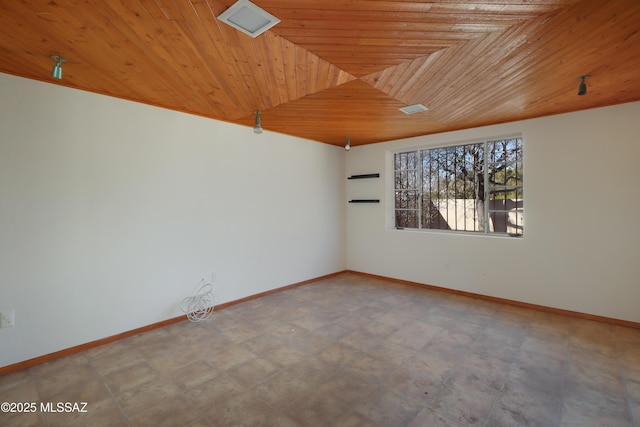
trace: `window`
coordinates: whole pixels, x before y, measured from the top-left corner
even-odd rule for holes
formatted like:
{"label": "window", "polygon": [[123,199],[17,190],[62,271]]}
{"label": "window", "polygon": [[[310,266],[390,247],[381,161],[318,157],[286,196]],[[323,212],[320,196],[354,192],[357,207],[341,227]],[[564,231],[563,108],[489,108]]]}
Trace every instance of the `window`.
{"label": "window", "polygon": [[523,235],[523,141],[521,137],[514,137],[447,147],[421,149],[394,154],[394,207],[396,228],[431,229],[499,234],[518,237]]}

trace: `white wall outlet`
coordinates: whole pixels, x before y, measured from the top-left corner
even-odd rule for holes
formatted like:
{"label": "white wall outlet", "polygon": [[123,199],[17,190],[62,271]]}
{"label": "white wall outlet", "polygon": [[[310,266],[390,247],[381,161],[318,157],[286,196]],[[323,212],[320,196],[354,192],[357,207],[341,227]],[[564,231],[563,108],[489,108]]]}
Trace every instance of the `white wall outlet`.
{"label": "white wall outlet", "polygon": [[12,311],[4,311],[0,312],[0,328],[4,328],[13,327],[15,324],[15,315],[14,310],[10,310]]}

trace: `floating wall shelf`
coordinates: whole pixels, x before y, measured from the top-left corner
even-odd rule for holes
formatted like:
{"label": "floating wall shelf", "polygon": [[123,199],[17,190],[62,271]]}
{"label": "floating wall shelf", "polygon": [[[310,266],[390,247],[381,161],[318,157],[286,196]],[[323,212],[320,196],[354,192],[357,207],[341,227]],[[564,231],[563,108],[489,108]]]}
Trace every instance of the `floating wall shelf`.
{"label": "floating wall shelf", "polygon": [[377,173],[373,173],[371,174],[367,174],[353,175],[348,177],[347,179],[360,179],[375,178],[379,178],[381,174]]}
{"label": "floating wall shelf", "polygon": [[[370,174],[365,174],[353,175],[348,177],[349,180],[358,179],[379,178],[381,174],[377,173],[372,173]],[[348,203],[378,203],[381,201],[378,199],[353,199],[348,201],[350,202]]]}

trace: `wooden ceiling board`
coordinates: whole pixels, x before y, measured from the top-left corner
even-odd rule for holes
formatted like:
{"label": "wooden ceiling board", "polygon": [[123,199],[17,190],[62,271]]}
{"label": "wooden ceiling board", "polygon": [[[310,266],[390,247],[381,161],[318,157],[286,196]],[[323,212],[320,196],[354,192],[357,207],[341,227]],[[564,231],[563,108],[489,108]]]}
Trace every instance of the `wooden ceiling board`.
{"label": "wooden ceiling board", "polygon": [[[530,3],[518,0],[469,1],[351,0],[257,0],[253,2],[282,20],[278,25],[254,39],[220,22],[216,17],[233,4],[234,0],[117,0],[106,2],[71,0],[0,1],[0,72],[21,76],[253,127],[256,109],[261,111],[264,129],[341,146],[349,134],[352,146],[504,122],[640,100],[640,3],[636,0],[542,0]],[[51,79],[52,54],[69,58],[63,67],[63,80]],[[426,105],[430,111],[406,116],[397,109],[417,102]],[[578,97],[576,76],[589,73],[587,96]]]}
{"label": "wooden ceiling board", "polygon": [[[431,126],[440,126],[426,115],[415,121],[417,115],[409,116],[398,110],[405,104],[374,88],[365,82],[356,79],[349,82],[276,107],[272,110],[266,111],[262,117],[263,127],[272,131],[289,134],[292,126],[297,127],[296,135],[311,139],[313,135],[320,135],[322,141],[336,145],[344,145],[346,136],[350,136],[352,146],[378,142],[383,138],[392,139],[401,127],[401,137],[415,136],[419,134],[419,128],[427,124]],[[296,111],[305,111],[305,115],[297,116],[294,122],[283,118],[293,116]],[[245,125],[251,125],[255,117],[249,116],[245,118]],[[349,116],[349,120],[344,120],[345,111]],[[263,125],[269,123],[268,128]]]}

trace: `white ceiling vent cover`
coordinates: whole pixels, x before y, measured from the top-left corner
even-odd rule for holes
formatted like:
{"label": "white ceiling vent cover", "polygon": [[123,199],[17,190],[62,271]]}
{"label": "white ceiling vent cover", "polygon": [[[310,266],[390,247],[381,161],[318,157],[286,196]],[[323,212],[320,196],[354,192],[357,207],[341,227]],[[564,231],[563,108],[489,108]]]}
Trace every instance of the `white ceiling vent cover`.
{"label": "white ceiling vent cover", "polygon": [[406,114],[412,114],[420,112],[426,111],[429,109],[428,108],[421,104],[413,104],[415,105],[410,105],[405,107],[399,108],[399,110]]}
{"label": "white ceiling vent cover", "polygon": [[216,18],[223,22],[254,38],[261,34],[282,21],[254,4],[247,0],[239,0]]}

